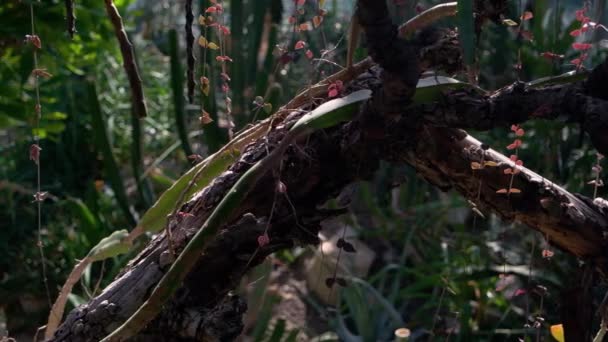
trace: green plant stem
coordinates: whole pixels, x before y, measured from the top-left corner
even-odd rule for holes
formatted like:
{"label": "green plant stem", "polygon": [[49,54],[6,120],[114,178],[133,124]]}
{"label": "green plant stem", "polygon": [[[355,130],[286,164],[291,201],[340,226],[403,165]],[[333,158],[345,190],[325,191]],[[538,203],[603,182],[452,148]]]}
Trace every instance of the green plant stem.
{"label": "green plant stem", "polygon": [[118,165],[115,159],[107,130],[97,95],[96,86],[94,81],[87,81],[87,92],[89,104],[89,108],[91,108],[92,123],[94,131],[94,138],[97,149],[102,153],[104,164],[104,169],[118,203],[125,217],[130,225],[135,226],[136,221],[130,209],[128,199]]}
{"label": "green plant stem", "polygon": [[191,156],[193,152],[189,143],[186,125],[185,105],[183,89],[184,78],[181,64],[179,58],[179,46],[177,32],[174,28],[169,31],[170,68],[171,72],[171,87],[172,89],[177,133],[186,156]]}
{"label": "green plant stem", "polygon": [[[230,66],[230,71],[232,94],[232,112],[237,130],[246,122],[244,107],[245,77],[244,70],[244,66],[246,62],[245,57],[245,49],[243,45],[243,24],[244,20],[243,11],[243,0],[230,0],[231,18],[231,49],[230,54],[234,61]],[[252,60],[248,62],[256,64]]]}

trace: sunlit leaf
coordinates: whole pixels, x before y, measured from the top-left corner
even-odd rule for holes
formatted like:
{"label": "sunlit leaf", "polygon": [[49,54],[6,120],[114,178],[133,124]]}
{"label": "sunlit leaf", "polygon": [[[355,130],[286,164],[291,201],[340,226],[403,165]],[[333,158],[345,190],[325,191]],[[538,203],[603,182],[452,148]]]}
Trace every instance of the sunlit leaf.
{"label": "sunlit leaf", "polygon": [[553,338],[559,342],[565,342],[565,336],[564,331],[563,324],[555,324],[557,325],[553,325],[550,327],[550,331]]}

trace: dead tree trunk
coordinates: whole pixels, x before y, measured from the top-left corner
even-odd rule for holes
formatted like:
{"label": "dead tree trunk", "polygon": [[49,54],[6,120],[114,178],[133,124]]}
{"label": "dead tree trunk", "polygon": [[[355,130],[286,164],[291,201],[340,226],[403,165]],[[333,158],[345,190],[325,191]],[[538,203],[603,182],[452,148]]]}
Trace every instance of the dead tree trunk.
{"label": "dead tree trunk", "polygon": [[[475,203],[484,212],[494,212],[504,219],[519,221],[547,236],[550,243],[592,264],[602,275],[607,273],[605,234],[608,230],[607,209],[596,205],[590,199],[570,193],[526,168],[515,177],[514,184],[522,193],[508,195],[495,193],[509,183],[510,176],[504,174],[504,169],[512,165],[508,158],[484,146],[460,129],[469,128],[481,130],[518,123],[537,118],[552,120],[561,118],[582,124],[598,151],[608,153],[608,92],[599,83],[608,76],[608,61],[594,70],[586,81],[533,89],[520,82],[487,96],[463,90],[446,93],[443,101],[421,107],[413,107],[409,103],[423,69],[443,70],[451,73],[462,69],[459,46],[454,31],[436,31],[409,42],[398,40],[396,27],[390,22],[384,1],[359,0],[359,15],[367,36],[370,55],[377,64],[365,61],[367,69],[348,85],[347,92],[363,88],[373,89],[373,98],[363,106],[357,118],[343,125],[317,133],[289,148],[279,168],[262,179],[239,210],[239,219],[229,222],[206,250],[179,290],[165,306],[161,314],[138,335],[136,341],[182,341],[231,340],[241,332],[245,301],[230,293],[245,273],[274,251],[299,245],[316,244],[321,220],[341,214],[344,210],[324,210],[321,206],[353,181],[370,178],[382,160],[412,165],[423,179],[444,191],[454,189]],[[99,296],[72,311],[56,333],[52,341],[99,341],[120,325],[140,306],[169,267],[166,236],[162,234],[154,239]],[[273,149],[301,114],[296,113],[272,122],[272,129],[265,137],[250,144],[237,162],[180,209],[193,215],[172,218],[170,225],[178,252],[184,247],[226,192],[244,172]],[[264,230],[274,201],[274,209],[269,231],[270,243],[258,249],[257,238]],[[470,163],[493,160],[497,166],[474,170]],[[276,184],[280,179],[286,186],[286,194],[275,194]],[[496,13],[479,12],[478,16],[493,19]],[[309,110],[319,104],[307,102],[299,108]]]}

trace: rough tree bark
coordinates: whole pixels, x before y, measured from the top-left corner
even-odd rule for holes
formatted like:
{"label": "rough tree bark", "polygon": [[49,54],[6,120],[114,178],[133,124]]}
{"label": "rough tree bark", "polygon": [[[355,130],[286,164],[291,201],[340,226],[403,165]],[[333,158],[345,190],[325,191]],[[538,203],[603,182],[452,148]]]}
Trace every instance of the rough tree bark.
{"label": "rough tree bark", "polygon": [[[544,233],[551,243],[591,264],[603,275],[608,271],[605,234],[608,230],[607,209],[599,207],[589,199],[566,191],[550,181],[525,168],[515,177],[514,186],[522,190],[522,194],[502,195],[495,191],[508,185],[509,177],[502,171],[512,165],[508,158],[484,146],[460,129],[467,128],[482,130],[519,123],[536,118],[554,120],[561,118],[581,124],[599,151],[608,153],[608,113],[608,92],[601,85],[601,79],[608,77],[608,61],[594,70],[586,80],[572,84],[533,89],[519,82],[489,95],[463,90],[447,93],[443,100],[431,105],[412,107],[410,101],[420,74],[430,68],[451,73],[462,69],[456,33],[449,31],[424,32],[414,41],[405,42],[398,39],[396,27],[390,22],[384,1],[360,0],[359,7],[360,20],[366,32],[370,54],[376,64],[366,61],[368,68],[347,86],[347,92],[363,88],[373,89],[374,95],[362,108],[357,118],[343,125],[317,133],[289,148],[279,168],[261,180],[240,209],[239,219],[225,223],[225,227],[201,256],[198,263],[160,315],[133,340],[146,341],[180,341],[231,340],[241,332],[245,301],[230,293],[245,273],[275,251],[293,246],[318,243],[317,233],[323,220],[341,214],[344,210],[324,210],[321,206],[353,181],[370,178],[382,160],[409,164],[428,182],[444,191],[453,189],[477,204],[482,211],[492,211],[507,220],[515,220]],[[152,240],[98,297],[71,311],[51,341],[98,341],[119,326],[141,305],[169,266],[166,237],[163,233]],[[193,215],[172,218],[170,224],[177,251],[183,248],[226,192],[248,168],[274,148],[302,112],[295,111],[283,119],[275,119],[268,134],[247,146],[239,160],[180,209]],[[270,243],[258,250],[257,238],[264,230],[274,201],[274,209],[269,231]],[[498,6],[491,6],[486,14],[480,5],[479,18],[495,19]],[[499,166],[473,170],[471,162],[495,161]],[[287,194],[274,194],[279,179],[286,185]],[[304,103],[299,109],[309,110],[319,103]]]}

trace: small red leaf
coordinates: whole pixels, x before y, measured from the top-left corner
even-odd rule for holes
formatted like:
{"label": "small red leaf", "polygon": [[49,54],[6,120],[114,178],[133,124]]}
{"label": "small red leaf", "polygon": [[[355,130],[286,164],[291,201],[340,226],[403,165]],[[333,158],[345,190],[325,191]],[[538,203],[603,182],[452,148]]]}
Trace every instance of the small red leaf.
{"label": "small red leaf", "polygon": [[313,52],[311,50],[307,50],[305,54],[308,59],[312,59],[314,56]]}
{"label": "small red leaf", "polygon": [[578,9],[580,10],[576,10],[575,13],[576,20],[582,22],[588,19],[585,15],[585,9]]}
{"label": "small red leaf", "polygon": [[203,111],[200,117],[199,116],[199,120],[202,125],[206,125],[212,122],[213,122],[213,120],[208,112],[207,112],[203,110]]}
{"label": "small red leaf", "polygon": [[29,153],[29,158],[36,164],[40,163],[39,162],[40,151],[43,150],[37,144],[33,144],[30,146]]}
{"label": "small red leaf", "polygon": [[576,29],[570,32],[570,34],[571,36],[576,37],[580,36],[582,33],[581,29]]}
{"label": "small red leaf", "polygon": [[564,58],[564,55],[562,55],[550,52],[544,52],[540,54],[542,55],[541,56],[549,60],[560,60]]}
{"label": "small red leaf", "polygon": [[513,150],[516,149],[520,147],[522,143],[521,140],[517,139],[512,143],[507,146],[508,151],[509,150]]}
{"label": "small red leaf", "polygon": [[294,45],[295,50],[303,49],[306,45],[306,43],[302,40],[300,40],[296,42],[295,47]]}
{"label": "small red leaf", "polygon": [[526,290],[521,288],[517,289],[514,293],[514,296],[519,296],[525,294],[526,294]]}
{"label": "small red leaf", "polygon": [[543,249],[542,252],[542,257],[546,259],[549,259],[554,256],[554,252],[548,249]]}
{"label": "small red leaf", "polygon": [[30,43],[36,47],[37,49],[41,49],[41,41],[38,35],[26,35],[26,42]]}
{"label": "small red leaf", "polygon": [[303,6],[305,4],[306,0],[297,0],[297,5],[299,6]]}
{"label": "small red leaf", "polygon": [[182,211],[180,211],[176,214],[182,219],[188,217],[193,217],[195,216],[191,213]]}
{"label": "small red leaf", "polygon": [[590,49],[592,46],[592,44],[586,43],[573,43],[572,46],[575,50],[582,50],[582,51]]}
{"label": "small red leaf", "polygon": [[283,194],[286,193],[287,189],[285,184],[281,181],[279,181],[281,180],[277,181],[275,192]]}
{"label": "small red leaf", "polygon": [[231,34],[231,33],[230,29],[226,26],[222,25],[218,25],[218,29],[225,35],[226,35],[226,36]]}
{"label": "small red leaf", "polygon": [[258,236],[257,241],[258,245],[260,248],[266,246],[270,241],[269,237],[267,233],[263,233],[265,234]]}
{"label": "small red leaf", "polygon": [[314,16],[312,20],[314,28],[316,28],[320,26],[323,20],[323,17],[321,16]]}
{"label": "small red leaf", "polygon": [[528,11],[525,11],[521,17],[519,18],[524,21],[527,20],[532,19],[534,17],[532,12]]}

